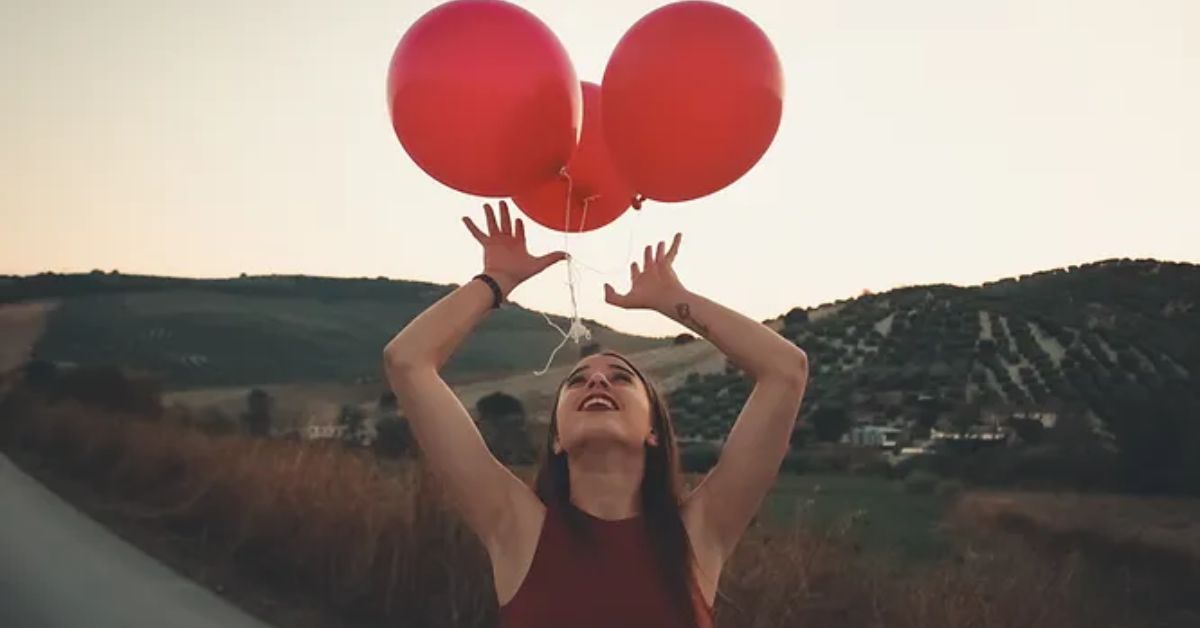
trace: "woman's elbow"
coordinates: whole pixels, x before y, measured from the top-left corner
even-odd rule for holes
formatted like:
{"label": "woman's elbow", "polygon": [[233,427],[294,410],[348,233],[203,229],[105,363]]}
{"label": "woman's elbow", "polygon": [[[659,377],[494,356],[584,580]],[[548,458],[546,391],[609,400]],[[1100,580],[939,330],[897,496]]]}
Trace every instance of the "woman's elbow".
{"label": "woman's elbow", "polygon": [[393,375],[410,371],[419,364],[419,361],[411,350],[406,347],[396,339],[392,339],[385,347],[382,354],[384,369],[388,374]]}
{"label": "woman's elbow", "polygon": [[809,375],[809,364],[807,354],[798,347],[793,347],[784,358],[780,360],[775,373],[775,377],[790,388],[802,390],[806,387]]}

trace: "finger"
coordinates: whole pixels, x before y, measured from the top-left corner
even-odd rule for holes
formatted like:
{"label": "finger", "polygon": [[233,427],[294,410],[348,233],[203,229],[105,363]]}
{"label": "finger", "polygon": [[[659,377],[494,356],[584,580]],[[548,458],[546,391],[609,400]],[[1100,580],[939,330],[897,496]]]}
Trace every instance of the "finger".
{"label": "finger", "polygon": [[605,300],[607,303],[621,307],[625,307],[627,303],[627,297],[616,292],[616,291],[611,285],[606,283],[604,286],[605,292]]}
{"label": "finger", "polygon": [[631,282],[636,281],[640,274],[638,267],[636,262],[632,262],[630,268],[630,272]]}
{"label": "finger", "polygon": [[494,236],[499,233],[494,210],[490,204],[485,204],[484,207],[486,211],[486,215],[488,230],[488,235]]}
{"label": "finger", "polygon": [[643,270],[648,270],[651,266],[653,262],[652,255],[652,250],[651,246],[647,245],[644,250],[644,259]]}
{"label": "finger", "polygon": [[656,263],[660,263],[664,261],[665,253],[665,244],[663,241],[659,241],[657,245],[655,255],[655,259]]}
{"label": "finger", "polygon": [[518,218],[515,225],[515,238],[521,242],[524,242],[526,238],[524,224],[522,219]]}
{"label": "finger", "polygon": [[667,258],[668,262],[673,262],[678,252],[681,241],[682,234],[678,231],[674,237],[672,244],[667,254]]}
{"label": "finger", "polygon": [[561,261],[567,259],[567,254],[562,251],[557,251],[542,256],[536,259],[537,265],[537,272],[540,272]]}
{"label": "finger", "polygon": [[486,238],[485,234],[481,231],[469,217],[463,217],[463,221],[474,238],[481,244],[485,243]]}
{"label": "finger", "polygon": [[500,224],[501,232],[507,235],[512,235],[512,224],[509,210],[506,202],[503,200],[499,202],[500,212]]}

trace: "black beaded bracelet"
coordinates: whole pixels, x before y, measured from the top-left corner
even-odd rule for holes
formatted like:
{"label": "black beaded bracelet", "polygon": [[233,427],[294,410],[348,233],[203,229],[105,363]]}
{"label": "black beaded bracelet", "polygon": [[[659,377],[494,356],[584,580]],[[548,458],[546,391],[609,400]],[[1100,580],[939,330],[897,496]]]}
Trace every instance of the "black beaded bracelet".
{"label": "black beaded bracelet", "polygon": [[481,280],[489,286],[493,293],[494,298],[492,308],[495,309],[499,309],[503,300],[503,296],[501,288],[495,279],[485,273],[481,273],[472,278]]}

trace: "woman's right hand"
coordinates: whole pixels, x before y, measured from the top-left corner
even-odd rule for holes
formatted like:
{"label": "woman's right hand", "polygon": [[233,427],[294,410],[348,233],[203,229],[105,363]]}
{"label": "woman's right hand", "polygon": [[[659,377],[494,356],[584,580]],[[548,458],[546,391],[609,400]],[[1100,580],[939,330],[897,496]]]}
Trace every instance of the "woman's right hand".
{"label": "woman's right hand", "polygon": [[500,201],[500,219],[498,223],[494,211],[490,204],[485,205],[488,232],[484,234],[469,217],[463,217],[463,221],[476,240],[484,247],[484,272],[497,281],[505,297],[520,284],[554,264],[567,258],[567,252],[557,251],[540,256],[533,256],[527,251],[525,233],[523,221],[519,218],[513,224],[506,201]]}

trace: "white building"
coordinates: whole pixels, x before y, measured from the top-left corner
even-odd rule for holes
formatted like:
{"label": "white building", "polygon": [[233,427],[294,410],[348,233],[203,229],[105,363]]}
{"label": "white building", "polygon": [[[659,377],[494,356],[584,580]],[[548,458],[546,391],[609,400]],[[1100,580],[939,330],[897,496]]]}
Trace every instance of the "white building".
{"label": "white building", "polygon": [[844,441],[853,445],[865,447],[892,448],[896,446],[898,437],[902,434],[903,430],[899,428],[886,426],[863,425],[852,428],[848,434],[844,437]]}

